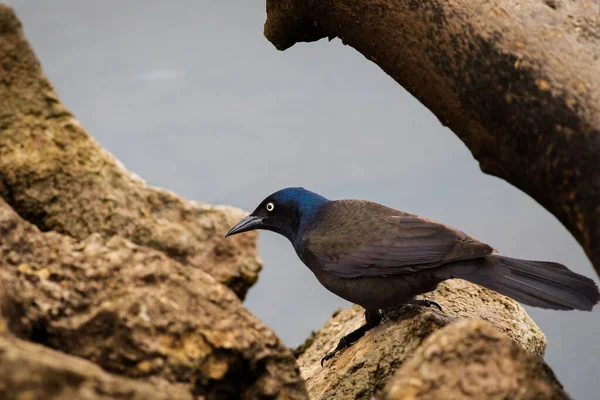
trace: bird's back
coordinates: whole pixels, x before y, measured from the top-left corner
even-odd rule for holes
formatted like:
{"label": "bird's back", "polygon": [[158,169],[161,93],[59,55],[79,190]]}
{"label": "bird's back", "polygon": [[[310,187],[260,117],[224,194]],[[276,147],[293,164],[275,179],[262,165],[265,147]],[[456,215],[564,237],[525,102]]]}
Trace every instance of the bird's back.
{"label": "bird's back", "polygon": [[480,257],[493,253],[491,247],[472,238],[461,231],[428,219],[387,207],[377,203],[361,200],[340,200],[331,202],[316,215],[303,233],[302,238],[304,249],[317,266],[341,277],[380,276],[409,273],[453,261]]}

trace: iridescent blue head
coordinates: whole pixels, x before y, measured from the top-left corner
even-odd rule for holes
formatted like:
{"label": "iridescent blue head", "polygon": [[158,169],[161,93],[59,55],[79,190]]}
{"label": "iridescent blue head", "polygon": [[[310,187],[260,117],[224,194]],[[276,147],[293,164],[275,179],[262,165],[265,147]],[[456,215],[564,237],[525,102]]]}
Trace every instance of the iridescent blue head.
{"label": "iridescent blue head", "polygon": [[278,191],[265,198],[251,214],[243,219],[230,230],[225,237],[240,233],[258,229],[269,230],[280,234],[286,237],[293,242],[295,241],[297,234],[321,209],[329,200],[315,193],[300,187],[290,187]]}

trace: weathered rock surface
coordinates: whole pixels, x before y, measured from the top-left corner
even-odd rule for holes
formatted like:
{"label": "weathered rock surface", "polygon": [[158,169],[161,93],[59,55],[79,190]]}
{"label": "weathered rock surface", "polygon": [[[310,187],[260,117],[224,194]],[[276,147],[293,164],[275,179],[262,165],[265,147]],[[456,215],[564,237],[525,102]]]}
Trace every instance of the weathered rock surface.
{"label": "weathered rock surface", "polygon": [[119,377],[105,372],[99,367],[88,361],[11,337],[0,336],[0,398],[7,400],[150,400],[192,400],[193,396],[184,385],[175,385],[162,381],[147,382]]}
{"label": "weathered rock surface", "polygon": [[206,205],[191,201],[186,201],[168,191],[148,186],[143,180],[128,171],[110,154],[100,147],[59,100],[24,35],[20,24],[10,7],[0,4],[0,127],[0,195],[23,217],[44,231],[53,230],[82,240],[94,232],[107,237],[118,234],[136,243],[157,249],[181,263],[202,269],[232,289],[243,299],[249,287],[255,283],[262,264],[256,253],[256,234],[240,235],[224,240],[223,236],[231,226],[244,216],[244,211],[231,207]]}
{"label": "weathered rock surface", "polygon": [[136,245],[118,235],[106,240],[96,233],[81,241],[53,232],[42,233],[34,226],[20,218],[4,201],[0,200],[0,278],[3,283],[5,311],[8,329],[15,335],[94,362],[109,371],[130,377],[160,377],[172,382],[189,383],[191,393],[217,399],[239,396],[243,398],[277,398],[303,399],[307,396],[293,355],[270,330],[244,308],[235,294],[201,270],[182,265],[158,251]]}
{"label": "weathered rock surface", "polygon": [[381,325],[371,330],[355,344],[324,364],[324,369],[320,365],[321,357],[334,348],[341,337],[364,324],[363,308],[354,306],[335,315],[315,336],[312,343],[297,360],[311,399],[369,399],[383,388],[389,378],[406,360],[410,359],[415,351],[431,333],[461,318],[477,318],[490,322],[500,333],[504,332],[531,353],[543,356],[546,344],[545,336],[520,305],[507,297],[462,280],[450,280],[440,284],[438,289],[426,296],[442,305],[444,313],[432,308],[409,306],[387,311]]}
{"label": "weathered rock surface", "polygon": [[386,385],[382,400],[445,399],[513,399],[517,400],[548,399],[568,399],[569,397],[541,358],[524,350],[520,345],[488,324],[482,321],[459,321],[441,329],[429,336],[406,363],[398,370]]}
{"label": "weathered rock surface", "polygon": [[[165,190],[151,188],[100,147],[61,103],[42,70],[10,6],[0,5],[0,197],[0,276],[3,294],[2,343],[16,342],[15,352],[3,352],[6,363],[15,367],[14,373],[0,377],[0,387],[10,390],[27,383],[33,389],[18,396],[36,396],[45,389],[62,397],[73,396],[96,381],[106,397],[139,398],[154,390],[156,397],[217,399],[240,398],[269,398],[306,399],[306,391],[293,355],[272,332],[242,306],[239,299],[256,280],[261,264],[256,252],[256,233],[223,240],[224,233],[246,213],[239,209],[188,202]],[[30,357],[33,345],[14,339],[11,335],[55,349],[42,352],[39,360]],[[56,354],[57,364],[48,365],[49,351],[68,354]],[[122,377],[112,377],[98,367]],[[14,390],[6,395],[18,397]],[[133,378],[152,382],[136,382]]]}

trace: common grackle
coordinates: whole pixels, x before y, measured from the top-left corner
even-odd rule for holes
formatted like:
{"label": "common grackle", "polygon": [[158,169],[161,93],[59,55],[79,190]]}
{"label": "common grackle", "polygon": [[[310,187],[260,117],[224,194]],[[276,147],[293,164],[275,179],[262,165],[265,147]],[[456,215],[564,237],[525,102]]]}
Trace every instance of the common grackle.
{"label": "common grackle", "polygon": [[342,338],[335,350],[324,356],[321,364],[357,340],[382,320],[380,310],[404,304],[412,304],[441,307],[436,303],[426,300],[416,300],[415,296],[434,290],[440,282],[452,278],[460,278],[493,290],[528,305],[542,308],[564,310],[590,310],[600,299],[600,294],[596,285],[591,279],[575,273],[559,263],[516,259],[498,255],[496,250],[456,229],[419,216],[400,211],[372,202],[360,200],[342,200],[332,201],[303,188],[285,188],[265,198],[253,213],[243,219],[228,232],[227,236],[258,229],[268,230],[281,234],[290,240],[298,256],[324,287],[340,297],[365,308],[366,324]]}

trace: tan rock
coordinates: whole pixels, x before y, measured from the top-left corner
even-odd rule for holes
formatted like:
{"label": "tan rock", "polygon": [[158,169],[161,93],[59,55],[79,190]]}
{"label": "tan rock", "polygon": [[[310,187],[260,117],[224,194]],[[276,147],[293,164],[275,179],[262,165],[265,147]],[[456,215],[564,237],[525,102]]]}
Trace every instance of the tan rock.
{"label": "tan rock", "polygon": [[520,305],[508,298],[481,287],[462,280],[452,280],[441,283],[437,290],[426,296],[439,303],[443,309],[443,313],[434,308],[425,308],[408,306],[386,312],[382,324],[369,332],[355,344],[321,366],[320,361],[323,356],[334,348],[341,337],[355,329],[364,323],[363,309],[356,305],[335,315],[315,336],[312,343],[297,360],[299,364],[311,399],[369,399],[371,395],[380,391],[398,367],[408,360],[428,335],[460,318],[478,318],[491,322],[496,329],[507,334],[529,351],[542,356],[546,345],[545,336]]}
{"label": "tan rock", "polygon": [[382,398],[383,400],[444,399],[513,399],[517,400],[548,399],[569,399],[551,371],[540,357],[530,353],[517,343],[487,323],[479,320],[459,321],[439,330],[427,338],[410,359],[395,373],[386,386]]}
{"label": "tan rock", "polygon": [[11,337],[0,336],[0,398],[8,400],[113,400],[192,400],[193,398],[187,387],[181,384],[170,384],[163,380],[146,381],[123,378],[107,373],[95,364],[77,357],[71,356],[31,343]]}
{"label": "tan rock", "polygon": [[244,216],[245,212],[234,207],[212,206],[185,200],[166,190],[150,187],[140,178],[128,171],[109,153],[100,147],[62,103],[45,75],[22,30],[21,25],[10,7],[0,3],[0,102],[2,109],[0,116],[0,195],[23,217],[44,231],[53,230],[82,240],[94,232],[105,236],[120,235],[136,243],[157,249],[179,262],[204,270],[231,288],[243,299],[249,287],[256,282],[262,263],[256,253],[256,234],[241,235],[224,240],[224,235],[231,226]]}
{"label": "tan rock", "polygon": [[109,371],[130,377],[158,377],[173,382],[187,383],[191,392],[213,399],[236,395],[246,399],[265,398],[306,399],[306,392],[293,355],[269,329],[243,307],[235,294],[203,271],[180,264],[159,251],[136,245],[118,235],[106,240],[96,233],[81,241],[53,232],[42,233],[34,226],[20,218],[4,201],[0,200],[0,278],[3,284],[4,314],[9,331],[21,337],[94,362]]}

